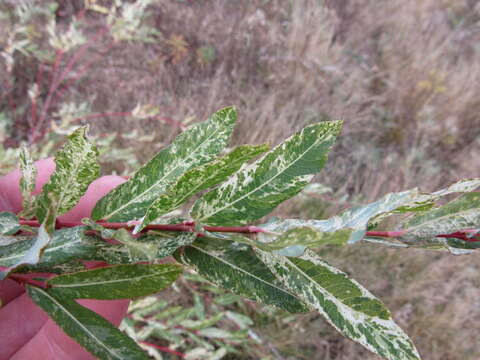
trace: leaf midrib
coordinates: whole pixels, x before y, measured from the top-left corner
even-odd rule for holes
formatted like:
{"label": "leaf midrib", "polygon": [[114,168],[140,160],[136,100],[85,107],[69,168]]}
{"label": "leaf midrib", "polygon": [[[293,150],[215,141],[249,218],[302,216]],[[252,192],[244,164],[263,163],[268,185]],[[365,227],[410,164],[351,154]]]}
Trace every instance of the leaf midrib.
{"label": "leaf midrib", "polygon": [[88,334],[94,339],[96,340],[96,342],[104,348],[111,354],[117,358],[121,360],[123,359],[123,358],[100,340],[86,327],[80,322],[78,321],[76,317],[72,314],[59,302],[53,297],[51,295],[44,291],[40,290],[44,295],[44,296],[48,297],[51,301],[64,311],[64,313],[68,316],[76,323]]}
{"label": "leaf midrib", "polygon": [[[73,245],[79,242],[83,242],[81,238],[77,238],[76,240],[72,241],[67,241],[57,246],[48,248],[44,250],[44,253],[51,252],[58,249],[68,246]],[[8,260],[18,258],[24,256],[25,254],[31,247],[27,249],[22,253],[8,257],[6,257],[0,258],[0,260]],[[36,240],[35,238],[34,242],[35,244],[35,240]]]}
{"label": "leaf midrib", "polygon": [[204,250],[192,244],[193,245],[189,245],[189,246],[198,250],[203,253],[213,257],[214,258],[227,265],[232,267],[237,270],[269,286],[289,295],[296,299],[303,304],[304,302],[297,296],[296,295],[289,292],[284,289],[280,288],[274,284],[270,283],[239,267],[233,264],[228,262],[223,259]]}
{"label": "leaf midrib", "polygon": [[134,277],[135,278],[125,278],[113,280],[105,281],[101,281],[85,283],[63,284],[59,284],[51,283],[52,287],[57,288],[70,288],[74,287],[74,288],[91,286],[100,285],[105,285],[117,283],[122,282],[128,282],[137,281],[146,278],[153,277],[161,275],[165,275],[172,274],[178,272],[174,270],[171,270],[152,274],[148,274]]}
{"label": "leaf midrib", "polygon": [[425,227],[425,226],[443,219],[447,218],[451,216],[460,215],[464,215],[470,212],[480,211],[479,210],[478,208],[473,208],[469,209],[458,212],[448,214],[428,220],[406,230],[407,231],[405,235],[407,235],[411,232],[420,228]]}
{"label": "leaf midrib", "polygon": [[[107,220],[126,207],[131,205],[137,199],[141,198],[144,194],[148,192],[153,188],[157,186],[159,182],[160,182],[166,178],[176,169],[185,164],[187,160],[191,158],[195,154],[199,151],[193,151],[190,155],[180,162],[180,164],[174,167],[166,174],[151,186],[130,201],[124,204],[112,212],[106,217],[103,218]],[[212,136],[216,134],[220,129],[218,126],[217,129],[210,133],[210,134],[197,148],[197,150],[201,149],[205,144],[209,140],[210,140]],[[230,117],[230,113],[226,116]]]}
{"label": "leaf midrib", "polygon": [[[286,167],[284,168],[271,178],[270,179],[238,199],[226,205],[214,212],[204,216],[197,220],[201,221],[221,212],[227,208],[232,206],[238,202],[249,196],[263,187],[269,184],[288,169],[292,166],[298,161],[315,145],[323,138],[319,138],[310,146],[295,160]],[[265,157],[259,161],[257,165],[254,164],[250,167],[252,170],[255,165],[257,168],[261,165],[260,162],[267,157],[270,153],[265,155]],[[246,171],[251,169],[246,168]],[[272,154],[274,150],[273,149]]]}
{"label": "leaf midrib", "polygon": [[[63,199],[66,193],[70,191],[70,185],[72,182],[76,182],[77,177],[78,169],[80,168],[86,153],[88,153],[90,149],[85,150],[85,146],[82,146],[83,150],[80,156],[75,158],[80,159],[83,159],[78,161],[74,164],[74,172],[75,176],[68,176],[67,179],[67,184],[62,188],[67,190],[60,193],[59,199],[56,212],[57,210],[57,213],[62,206],[63,208],[62,203]],[[85,141],[86,148],[91,148],[91,144],[86,141],[86,139],[82,139]]]}

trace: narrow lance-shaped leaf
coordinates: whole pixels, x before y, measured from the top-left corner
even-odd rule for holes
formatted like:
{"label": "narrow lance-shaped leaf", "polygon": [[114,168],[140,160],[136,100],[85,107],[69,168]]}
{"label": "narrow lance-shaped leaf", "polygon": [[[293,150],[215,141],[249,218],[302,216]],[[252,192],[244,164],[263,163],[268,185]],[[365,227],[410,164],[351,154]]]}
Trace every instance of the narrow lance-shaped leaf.
{"label": "narrow lance-shaped leaf", "polygon": [[55,161],[56,167],[47,184],[43,186],[42,193],[37,197],[36,212],[37,219],[42,223],[45,219],[50,208],[52,220],[59,215],[64,214],[76,205],[81,197],[86,191],[90,183],[99,176],[99,166],[97,162],[97,158],[98,152],[95,146],[89,142],[86,136],[88,129],[87,125],[76,130],[68,137],[68,141],[64,146],[55,156]]}
{"label": "narrow lance-shaped leaf", "polygon": [[[26,266],[25,269],[31,271],[35,271],[59,273],[77,269],[85,269],[78,260],[94,257],[98,250],[97,245],[103,244],[104,246],[105,242],[94,237],[85,234],[86,227],[74,227],[57,230],[53,233],[51,241],[45,249],[38,263]],[[7,267],[22,263],[22,259],[35,242],[36,237],[25,237],[4,247],[0,247],[0,266]]]}
{"label": "narrow lance-shaped leaf", "polygon": [[102,219],[113,222],[118,221],[128,221],[138,219],[144,216],[148,208],[158,197],[166,191],[168,187],[187,171],[193,167],[209,162],[225,147],[231,135],[236,119],[236,112],[231,106],[217,112],[206,121],[193,126],[181,134],[167,147],[162,150],[146,164],[133,174],[128,181],[115,188],[98,202],[92,212],[92,219],[97,220]]}
{"label": "narrow lance-shaped leaf", "polygon": [[85,348],[96,357],[103,360],[148,360],[148,356],[143,351],[135,342],[135,341],[123,333],[102,317],[90,310],[80,305],[70,298],[63,298],[59,299],[47,291],[36,287],[27,286],[27,291],[32,300],[46,312],[64,332]]}
{"label": "narrow lance-shaped leaf", "polygon": [[83,271],[71,274],[62,275],[52,278],[47,282],[51,287],[50,292],[58,297],[85,298],[107,300],[132,298],[152,294],[164,289],[170,285],[182,273],[182,267],[178,265],[166,264],[130,264],[126,265],[119,265]]}
{"label": "narrow lance-shaped leaf", "polygon": [[23,201],[23,205],[22,216],[26,218],[32,217],[35,212],[34,203],[35,198],[32,193],[34,191],[36,182],[37,170],[35,166],[32,158],[27,148],[22,146],[20,153],[20,170],[22,176],[20,180],[20,188],[22,195]]}
{"label": "narrow lance-shaped leaf", "polygon": [[298,258],[281,256],[259,250],[258,251],[262,259],[287,288],[293,292],[311,308],[318,311],[339,331],[344,335],[361,344],[370,350],[387,359],[394,360],[416,360],[420,357],[412,342],[399,326],[393,321],[389,312],[381,302],[359,284],[337,269],[324,262],[313,251],[307,250],[303,256]]}
{"label": "narrow lance-shaped leaf", "polygon": [[260,145],[256,146],[248,145],[244,145],[238,147],[225,156],[216,159],[206,164],[197,167],[186,172],[174,185],[170,187],[166,193],[161,195],[148,209],[146,214],[143,219],[141,224],[136,226],[134,233],[137,233],[150,223],[154,221],[161,216],[174,210],[180,206],[198,192],[205,190],[224,181],[231,175],[240,169],[243,164],[264,152],[268,150],[268,145]]}
{"label": "narrow lance-shaped leaf", "polygon": [[[353,243],[361,240],[365,235],[369,221],[380,214],[393,211],[401,206],[412,202],[418,195],[417,189],[415,189],[403,192],[387,194],[379,200],[370,204],[354,207],[345,211],[341,214],[328,219],[322,220],[283,219],[276,220],[260,226],[267,232],[258,234],[259,240],[265,242],[270,242],[274,240],[275,236],[268,233],[282,233],[294,228],[306,226],[311,227],[322,232],[334,232],[343,229],[349,229],[354,230],[351,234],[348,242]],[[302,250],[299,247],[297,251]]]}
{"label": "narrow lance-shaped leaf", "polygon": [[194,206],[191,212],[191,216],[200,223],[208,225],[242,225],[258,219],[271,212],[277,205],[299,193],[308,183],[312,179],[313,175],[322,169],[327,159],[327,155],[341,129],[342,121],[324,122],[308,126],[272,150],[259,160],[237,173],[229,180],[217,188],[204,195]]}
{"label": "narrow lance-shaped leaf", "polygon": [[12,235],[19,231],[20,229],[20,225],[18,217],[13,213],[9,212],[0,212],[0,235]]}
{"label": "narrow lance-shaped leaf", "polygon": [[408,220],[402,227],[407,231],[400,239],[408,243],[414,243],[423,241],[440,243],[443,239],[435,238],[436,235],[443,234],[449,234],[461,230],[473,228],[480,228],[480,192],[466,193],[457,199],[442,206],[423,213],[419,213]]}
{"label": "narrow lance-shaped leaf", "polygon": [[252,300],[279,307],[291,312],[302,312],[306,310],[304,304],[291,293],[281,286],[270,271],[255,254],[249,246],[233,243],[228,241],[209,238],[200,238],[194,244],[178,250],[174,255],[179,262],[192,267],[201,275],[213,283],[231,291],[236,294],[244,296]]}
{"label": "narrow lance-shaped leaf", "polygon": [[416,189],[410,190],[413,192],[417,192],[416,196],[411,201],[400,206],[388,212],[385,212],[375,217],[370,220],[370,225],[375,226],[389,216],[398,213],[419,212],[423,212],[428,210],[435,206],[435,202],[442,197],[448,195],[455,193],[468,193],[473,191],[480,186],[480,178],[474,178],[472,179],[465,179],[454,183],[443,189],[430,193],[421,193]]}
{"label": "narrow lance-shaped leaf", "polygon": [[39,228],[38,234],[35,239],[16,261],[13,262],[7,269],[0,272],[0,280],[3,280],[11,271],[15,269],[21,265],[35,265],[40,261],[40,257],[42,252],[49,243],[51,239],[50,235],[47,231],[43,223]]}
{"label": "narrow lance-shaped leaf", "polygon": [[257,247],[264,250],[274,251],[276,254],[288,256],[299,256],[303,254],[304,250],[308,247],[316,247],[327,244],[332,244],[341,245],[346,244],[351,235],[353,230],[347,228],[338,230],[331,232],[321,232],[312,227],[304,226],[303,227],[293,228],[283,233],[276,237],[274,237],[272,241],[264,243],[259,243]]}

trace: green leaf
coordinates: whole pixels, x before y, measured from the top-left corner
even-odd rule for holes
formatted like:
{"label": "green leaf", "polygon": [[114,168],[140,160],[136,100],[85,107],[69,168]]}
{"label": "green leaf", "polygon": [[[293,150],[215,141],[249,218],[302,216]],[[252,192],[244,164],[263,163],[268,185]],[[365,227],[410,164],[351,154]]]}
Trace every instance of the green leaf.
{"label": "green leaf", "polygon": [[34,191],[36,183],[37,170],[34,164],[34,162],[27,148],[22,146],[20,153],[20,168],[22,176],[20,180],[20,189],[22,194],[23,202],[23,208],[22,213],[23,217],[28,218],[32,217],[35,212],[34,203],[35,199],[32,193]]}
{"label": "green leaf", "polygon": [[[274,251],[279,255],[292,256],[299,256],[303,254],[306,247],[317,247],[326,244],[331,244],[342,245],[347,243],[352,233],[352,229],[342,229],[331,232],[321,232],[312,227],[305,226],[291,229],[278,236],[274,236],[271,241],[262,243],[256,246],[263,250]],[[263,241],[268,235],[262,233],[262,237]]]}
{"label": "green leaf", "polygon": [[476,228],[480,228],[480,193],[475,192],[465,194],[455,200],[435,209],[415,215],[404,224],[403,228],[407,230],[407,233],[399,239],[408,243],[417,243],[423,241],[438,243],[445,240],[434,237],[441,234],[449,234],[463,229]]}
{"label": "green leaf", "polygon": [[240,169],[243,164],[264,152],[268,150],[268,145],[260,145],[256,146],[246,145],[238,147],[227,155],[216,159],[210,162],[187,171],[174,185],[169,188],[167,192],[154,201],[147,211],[143,219],[141,224],[136,226],[134,233],[137,233],[147,225],[153,222],[159,217],[176,209],[198,192],[205,190],[224,181],[231,175]]}
{"label": "green leaf", "polygon": [[59,297],[85,298],[105,300],[124,299],[148,295],[162,290],[170,285],[182,273],[182,267],[178,265],[164,264],[130,264],[126,265],[119,265],[83,271],[76,273],[57,276],[50,279],[48,283],[51,287],[51,293]]}
{"label": "green leaf", "polygon": [[236,119],[236,112],[231,106],[217,112],[205,122],[197,124],[181,134],[167,147],[160,152],[125,182],[111,191],[98,202],[92,212],[92,219],[97,220],[102,219],[113,222],[118,221],[128,221],[138,219],[144,216],[149,206],[188,170],[194,167],[211,161],[226,145],[231,135]]}
{"label": "green leaf", "polygon": [[[45,248],[49,243],[51,239],[50,235],[47,231],[44,224],[42,224],[39,229],[38,233],[35,239],[26,250],[17,258],[19,259],[12,262],[7,269],[0,272],[0,280],[2,280],[13,270],[22,265],[33,265],[37,264],[40,260],[41,255]],[[11,260],[12,256],[8,256],[6,261]],[[18,256],[18,254],[15,254],[14,257]]]}
{"label": "green leaf", "polygon": [[303,256],[298,258],[285,257],[258,250],[262,259],[287,288],[305,302],[309,307],[318,311],[339,331],[344,335],[361,344],[370,350],[387,359],[396,360],[404,359],[406,360],[421,359],[412,342],[399,326],[395,324],[385,306],[366,289],[342,272],[323,261],[313,251],[307,250]]}
{"label": "green leaf", "polygon": [[209,192],[196,202],[191,212],[191,216],[200,223],[208,225],[221,225],[232,226],[246,224],[258,219],[271,212],[277,205],[299,193],[308,183],[312,179],[313,175],[322,169],[327,159],[327,155],[341,129],[342,121],[324,122],[308,126],[272,150],[259,160],[237,173],[229,180],[217,188]]}
{"label": "green leaf", "polygon": [[20,225],[18,217],[13,213],[9,212],[0,212],[0,235],[12,235],[19,231],[20,229]]}
{"label": "green leaf", "polygon": [[88,129],[87,125],[76,130],[68,137],[68,141],[60,151],[55,156],[55,161],[56,167],[47,184],[43,186],[42,193],[37,197],[36,212],[37,219],[42,222],[47,218],[48,210],[51,209],[51,215],[52,219],[59,215],[64,214],[75,206],[81,197],[86,191],[90,183],[99,176],[99,166],[97,162],[97,158],[98,152],[94,145],[89,142],[86,136]]}
{"label": "green leaf", "polygon": [[[268,232],[281,233],[294,228],[306,226],[311,227],[322,232],[334,232],[343,229],[350,229],[354,230],[351,234],[348,243],[354,243],[361,240],[364,236],[367,230],[367,225],[371,219],[381,214],[390,212],[404,205],[412,202],[418,194],[415,189],[403,192],[387,194],[379,200],[370,204],[354,207],[345,211],[339,215],[323,220],[281,219],[259,226]],[[259,239],[266,242],[271,241],[271,237],[266,233],[260,233]]]}
{"label": "green leaf", "polygon": [[[58,265],[74,259],[83,258],[95,253],[96,248],[93,242],[94,238],[85,234],[86,226],[78,227],[66,228],[58,230],[53,233],[51,241],[43,252],[42,256],[37,266],[41,265],[45,267]],[[29,237],[21,241],[15,242],[6,246],[0,247],[0,266],[7,267],[12,266],[26,256],[26,254],[36,241],[35,237]]]}
{"label": "green leaf", "polygon": [[243,244],[232,243],[228,241],[209,238],[200,238],[193,244],[179,250],[173,255],[179,262],[192,267],[201,275],[213,283],[234,293],[265,304],[273,305],[291,312],[302,312],[306,310],[304,305],[296,297],[281,286],[270,271],[255,254],[251,248]]}
{"label": "green leaf", "polygon": [[371,218],[370,224],[374,226],[379,223],[387,217],[393,214],[399,213],[418,212],[426,211],[434,207],[437,200],[444,196],[456,193],[468,193],[473,191],[480,186],[480,178],[475,178],[473,179],[466,179],[456,182],[441,190],[431,193],[419,193],[417,189],[410,190],[411,192],[416,194],[412,200],[398,207],[391,211],[380,214],[372,219]]}
{"label": "green leaf", "polygon": [[46,312],[64,332],[85,348],[97,358],[105,360],[148,360],[148,356],[143,351],[135,342],[135,341],[116,328],[109,322],[94,312],[80,305],[73,300],[68,298],[57,298],[49,292],[36,287],[27,286],[27,291],[32,300]]}

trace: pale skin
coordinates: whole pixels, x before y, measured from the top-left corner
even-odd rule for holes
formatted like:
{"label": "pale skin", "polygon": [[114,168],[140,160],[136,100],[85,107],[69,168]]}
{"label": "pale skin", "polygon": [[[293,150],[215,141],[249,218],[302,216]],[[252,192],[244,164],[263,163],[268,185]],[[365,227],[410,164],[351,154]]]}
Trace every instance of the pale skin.
{"label": "pale skin", "polygon": [[[19,360],[41,359],[46,360],[62,360],[66,359],[85,360],[95,359],[88,352],[68,336],[37,306],[30,300],[23,287],[15,282],[9,279],[0,282],[0,297],[2,304],[0,311],[0,360],[12,359]],[[74,208],[59,218],[65,221],[78,221],[85,217],[89,217],[91,211],[97,200],[114,188],[127,180],[117,176],[104,176],[94,181],[89,187],[86,193]],[[0,211],[9,211],[17,213],[22,209],[22,199],[19,187],[20,174],[18,170],[0,178]],[[87,300],[78,301],[107,319],[117,326],[125,315],[128,305],[128,300],[101,301]],[[35,163],[38,171],[35,193],[39,193],[43,187],[56,167],[52,159],[44,159]]]}

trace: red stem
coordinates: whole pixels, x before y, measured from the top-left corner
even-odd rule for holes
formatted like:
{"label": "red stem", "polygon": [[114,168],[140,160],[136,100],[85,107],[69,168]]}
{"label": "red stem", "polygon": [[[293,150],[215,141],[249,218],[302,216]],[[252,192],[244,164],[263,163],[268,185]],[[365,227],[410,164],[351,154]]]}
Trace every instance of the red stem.
{"label": "red stem", "polygon": [[[31,279],[29,275],[33,275],[31,274],[26,275],[22,274],[11,274],[7,277],[12,280],[13,280],[22,285],[28,284],[34,286],[43,288],[47,288],[47,286],[45,282],[40,281]],[[32,274],[35,275],[37,274]]]}
{"label": "red stem", "polygon": [[[195,222],[186,222],[182,224],[164,224],[158,225],[152,224],[145,227],[142,231],[152,230],[165,231],[182,231],[191,232],[195,231]],[[243,233],[256,233],[265,232],[265,230],[257,226],[227,227],[206,226],[202,228],[207,231],[214,232]],[[469,236],[466,234],[476,234],[479,230],[471,229],[467,229],[449,234],[442,234],[436,235],[436,237],[443,238],[457,238],[466,241],[474,242],[475,241],[480,241],[480,238],[476,236]],[[385,237],[390,238],[403,236],[407,233],[407,229],[402,231],[370,231],[366,232],[366,236],[379,237]],[[98,221],[97,224],[110,229],[121,229],[119,228],[133,229],[138,222],[133,221],[126,223],[118,222],[120,223]],[[56,228],[72,227],[84,225],[80,222],[69,222],[57,220],[56,224]],[[41,226],[40,225],[37,220],[20,220],[20,224],[35,227]]]}
{"label": "red stem", "polygon": [[150,347],[152,347],[162,352],[172,354],[180,357],[183,358],[185,357],[185,354],[174,350],[167,347],[161,346],[143,341],[140,341],[140,343]]}

